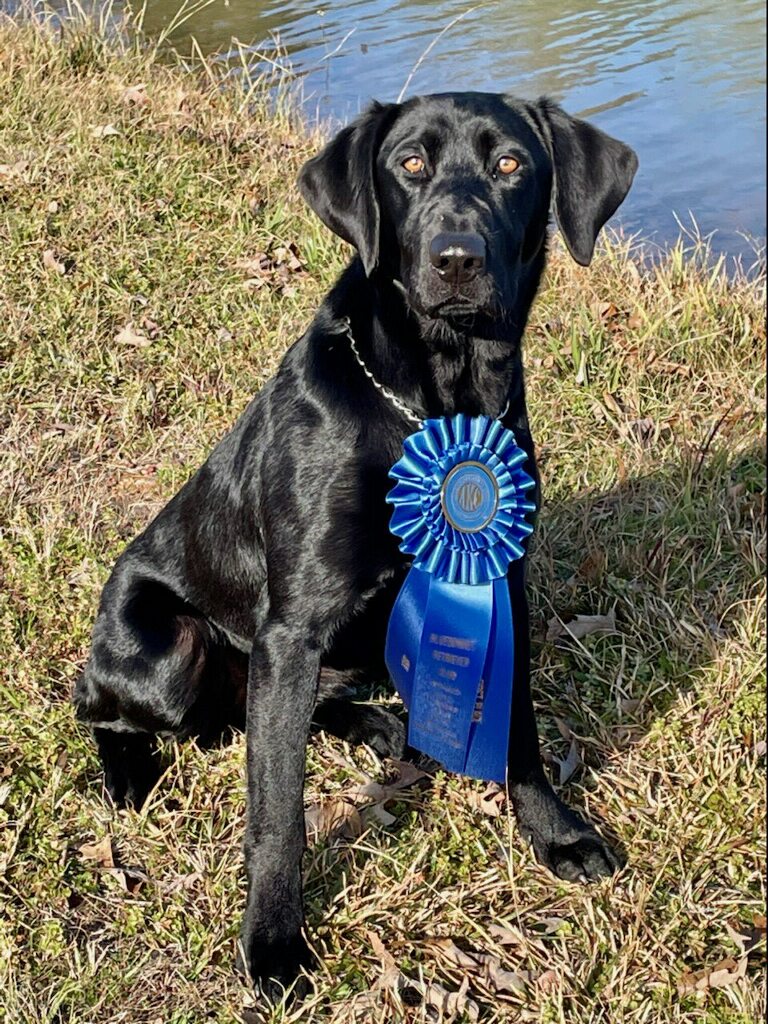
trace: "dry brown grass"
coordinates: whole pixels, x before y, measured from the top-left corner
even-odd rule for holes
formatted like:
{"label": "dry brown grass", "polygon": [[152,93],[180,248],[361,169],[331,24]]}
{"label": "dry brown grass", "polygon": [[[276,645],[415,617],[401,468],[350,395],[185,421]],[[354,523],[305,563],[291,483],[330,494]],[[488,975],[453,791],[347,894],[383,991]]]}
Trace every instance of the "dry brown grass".
{"label": "dry brown grass", "polygon": [[[116,812],[104,801],[94,747],[73,719],[68,693],[85,656],[98,592],[116,555],[194,468],[274,368],[342,264],[345,254],[302,206],[291,182],[314,142],[254,90],[248,105],[131,47],[121,51],[70,25],[61,39],[36,29],[3,22],[0,34],[0,273],[4,293],[0,334],[0,642],[0,1018],[10,1022],[173,1024],[253,1018],[252,995],[233,973],[234,944],[244,894],[240,847],[244,805],[242,741],[220,751],[171,750],[165,779],[143,813]],[[686,971],[711,969],[739,950],[728,925],[744,928],[763,912],[765,511],[763,383],[764,353],[763,284],[709,273],[681,246],[648,269],[615,241],[584,271],[556,253],[528,335],[529,402],[542,458],[545,498],[533,559],[534,677],[544,749],[555,770],[574,736],[584,764],[564,786],[567,800],[601,822],[627,851],[630,866],[613,880],[586,890],[556,881],[540,868],[516,833],[506,806],[482,801],[480,784],[440,774],[386,806],[396,819],[347,842],[320,841],[306,857],[307,919],[320,959],[315,994],[300,1012],[275,1009],[271,1019],[335,1022],[436,1019],[424,993],[464,993],[486,1021],[743,1024],[761,1019],[764,992],[759,950],[740,980],[693,995],[678,992]],[[371,753],[319,736],[311,742],[306,801],[320,800],[387,771]],[[545,640],[549,620],[616,609],[617,631],[560,646]],[[490,953],[525,982],[518,991],[501,991],[480,965],[459,965],[446,937],[466,951]],[[77,851],[104,836],[133,874],[100,868]],[[410,984],[401,997],[381,982],[391,959]],[[115,341],[127,323],[148,345]],[[503,946],[493,925],[509,928]],[[290,270],[292,244],[302,265]],[[455,1020],[472,1019],[468,1002]]]}

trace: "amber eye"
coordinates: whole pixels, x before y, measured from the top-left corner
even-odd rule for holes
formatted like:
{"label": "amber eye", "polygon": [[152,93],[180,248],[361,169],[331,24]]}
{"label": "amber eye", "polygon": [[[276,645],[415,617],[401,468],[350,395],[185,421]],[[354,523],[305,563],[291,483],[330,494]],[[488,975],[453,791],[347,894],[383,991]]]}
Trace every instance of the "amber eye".
{"label": "amber eye", "polygon": [[508,155],[504,155],[499,160],[496,165],[499,172],[504,175],[509,175],[515,172],[519,167],[519,162],[513,157]]}
{"label": "amber eye", "polygon": [[424,159],[416,155],[412,155],[402,162],[402,166],[408,173],[413,175],[421,173],[425,167]]}

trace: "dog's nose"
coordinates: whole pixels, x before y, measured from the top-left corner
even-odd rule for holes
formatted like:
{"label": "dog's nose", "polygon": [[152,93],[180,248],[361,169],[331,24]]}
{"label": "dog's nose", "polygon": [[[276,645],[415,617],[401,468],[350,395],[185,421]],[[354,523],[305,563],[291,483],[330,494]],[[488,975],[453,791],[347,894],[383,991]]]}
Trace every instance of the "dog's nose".
{"label": "dog's nose", "polygon": [[459,285],[467,282],[485,271],[486,249],[485,242],[481,235],[473,232],[459,233],[446,233],[438,233],[431,241],[429,249],[430,262],[440,277],[450,284]]}

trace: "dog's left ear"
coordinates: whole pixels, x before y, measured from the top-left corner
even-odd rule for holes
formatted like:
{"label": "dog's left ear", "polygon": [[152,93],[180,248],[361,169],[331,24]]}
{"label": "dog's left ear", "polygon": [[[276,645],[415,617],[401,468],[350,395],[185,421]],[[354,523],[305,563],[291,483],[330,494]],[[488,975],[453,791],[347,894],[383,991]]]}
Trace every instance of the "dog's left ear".
{"label": "dog's left ear", "polygon": [[554,204],[557,221],[570,253],[578,263],[585,266],[590,263],[598,233],[623,201],[631,185],[638,166],[637,156],[630,147],[586,122],[571,116],[549,100],[542,98],[535,106],[552,160],[554,173]]}
{"label": "dog's left ear", "polygon": [[330,229],[357,249],[367,274],[371,273],[378,261],[379,247],[380,211],[375,179],[374,164],[380,142],[396,108],[395,104],[384,105],[374,102],[366,112],[342,130],[314,157],[303,166],[298,177],[298,187],[308,205]]}

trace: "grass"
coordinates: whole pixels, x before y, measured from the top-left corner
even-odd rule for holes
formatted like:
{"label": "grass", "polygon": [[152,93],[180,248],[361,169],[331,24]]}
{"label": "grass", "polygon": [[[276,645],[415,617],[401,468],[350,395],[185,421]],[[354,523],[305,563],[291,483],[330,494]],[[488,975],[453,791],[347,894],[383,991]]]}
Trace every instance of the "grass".
{"label": "grass", "polygon": [[[77,21],[59,30],[6,20],[0,24],[0,426],[0,1019],[11,1024],[190,1024],[257,1019],[252,994],[232,970],[242,900],[243,742],[206,754],[191,744],[168,751],[168,774],[143,813],[116,812],[104,798],[95,750],[69,708],[70,687],[85,658],[99,591],[118,552],[178,488],[272,372],[348,256],[300,202],[292,181],[317,142],[254,83],[249,97],[182,70],[135,44],[109,43]],[[700,248],[679,245],[645,264],[622,241],[608,240],[588,270],[555,253],[526,338],[529,402],[541,455],[545,498],[532,566],[535,685],[544,752],[555,774],[573,739],[583,764],[562,787],[566,800],[600,821],[629,854],[629,867],[615,879],[586,890],[556,881],[536,864],[499,799],[483,801],[481,784],[444,775],[388,804],[394,824],[373,822],[356,840],[317,842],[305,857],[308,922],[320,959],[315,994],[300,1012],[275,1008],[270,1019],[329,1022],[437,1020],[426,994],[458,993],[456,1019],[581,1024],[746,1024],[763,1018],[764,982],[759,950],[735,982],[714,974],[698,994],[680,994],[686,971],[709,971],[740,951],[732,933],[764,913],[765,675],[764,280],[708,270]],[[372,754],[320,735],[309,752],[308,804],[387,772]],[[563,644],[546,641],[549,620],[615,609],[616,631]],[[469,951],[493,954],[525,983],[508,990],[434,940],[443,938]],[[107,837],[118,869],[101,866],[81,848]],[[384,982],[393,963],[412,984],[401,997]]]}

